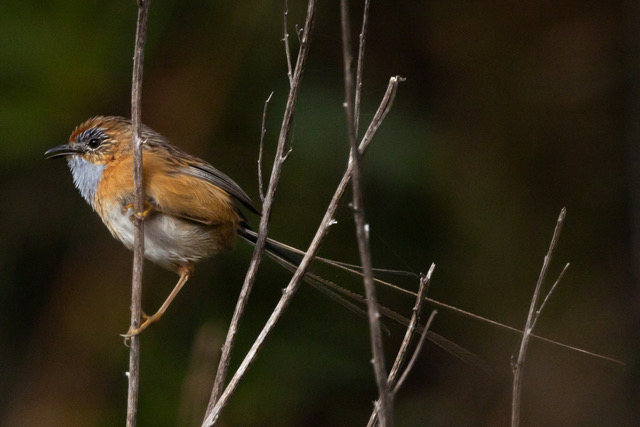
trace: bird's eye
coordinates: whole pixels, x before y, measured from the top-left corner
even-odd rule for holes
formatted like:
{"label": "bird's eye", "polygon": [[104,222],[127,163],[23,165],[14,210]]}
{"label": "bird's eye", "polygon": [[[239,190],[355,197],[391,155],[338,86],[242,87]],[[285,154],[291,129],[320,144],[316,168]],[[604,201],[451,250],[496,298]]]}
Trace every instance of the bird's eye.
{"label": "bird's eye", "polygon": [[87,145],[92,149],[95,149],[99,147],[101,143],[102,142],[100,138],[92,138],[88,141]]}

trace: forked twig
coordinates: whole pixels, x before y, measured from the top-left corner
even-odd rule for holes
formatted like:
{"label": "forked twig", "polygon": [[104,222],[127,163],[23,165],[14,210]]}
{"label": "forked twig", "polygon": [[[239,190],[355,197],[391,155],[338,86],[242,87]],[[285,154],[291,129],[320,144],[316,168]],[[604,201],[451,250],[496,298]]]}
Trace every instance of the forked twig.
{"label": "forked twig", "polygon": [[266,100],[264,106],[262,118],[261,131],[260,141],[259,145],[258,168],[258,177],[259,197],[264,204],[265,199],[263,189],[262,164],[264,142],[264,138],[266,131],[265,123],[268,105],[273,95],[272,91],[269,96]]}
{"label": "forked twig", "polygon": [[426,338],[430,337],[429,336],[429,330],[434,319],[437,314],[437,310],[433,310],[424,328],[424,330],[413,354],[403,373],[397,382],[395,386],[392,391],[393,395],[395,395],[404,383],[409,374],[412,369],[423,346]]}
{"label": "forked twig", "polygon": [[[424,299],[428,292],[432,275],[435,268],[435,264],[432,264],[426,275],[421,275],[415,304],[409,326],[407,330],[396,359],[389,375],[389,387],[392,391],[395,387],[398,379],[398,374],[404,362],[409,345],[420,319],[424,303]],[[427,331],[429,328],[425,326],[423,333]]]}
{"label": "forked twig", "polygon": [[[133,154],[134,208],[136,212],[143,212],[144,192],[142,154],[141,119],[141,98],[144,52],[149,4],[149,0],[138,0],[138,12],[134,53],[131,106],[132,110],[132,138]],[[141,311],[142,284],[144,253],[144,222],[141,216],[135,215],[132,284],[131,319],[131,330],[138,328],[140,323]],[[128,378],[127,416],[126,423],[127,427],[135,427],[137,420],[137,409],[139,390],[140,342],[139,335],[131,336]]]}
{"label": "forked twig", "polygon": [[373,276],[368,227],[365,217],[361,179],[360,152],[358,152],[357,139],[354,90],[353,85],[352,62],[350,28],[350,23],[347,0],[341,0],[341,13],[342,45],[344,68],[345,101],[348,136],[350,151],[350,162],[353,166],[352,176],[353,212],[360,259],[362,267],[369,322],[370,338],[373,357],[372,361],[379,394],[380,409],[377,413],[382,427],[393,426],[393,408],[392,397],[389,392],[380,322],[380,315]]}
{"label": "forked twig", "polygon": [[566,210],[564,207],[560,213],[548,251],[544,259],[543,264],[534,292],[531,302],[526,323],[519,350],[517,360],[512,364],[513,374],[512,405],[511,427],[517,427],[520,422],[520,411],[523,371],[528,345],[536,322],[539,317],[544,304],[557,285],[567,267],[564,268],[560,276],[545,298],[542,305],[538,308],[538,302],[541,294],[542,286],[546,278],[551,261],[562,227],[566,214]]}
{"label": "forked twig", "polygon": [[570,264],[567,263],[550,289],[546,295],[544,299],[536,311],[531,327],[531,332],[534,330],[541,313],[550,297],[556,288],[559,283],[562,279]]}
{"label": "forked twig", "polygon": [[280,177],[283,163],[286,157],[285,146],[290,136],[296,104],[300,86],[308,55],[311,34],[315,13],[315,0],[309,0],[306,19],[292,82],[283,118],[274,161],[267,191],[263,206],[258,236],[250,263],[223,347],[211,395],[205,415],[204,425],[212,425],[215,421],[230,395],[235,389],[240,377],[234,376],[236,384],[231,381],[223,394],[224,383],[226,379],[231,353],[238,328],[244,313],[263,253],[266,241],[269,220],[275,194]]}
{"label": "forked twig", "polygon": [[[419,288],[417,294],[412,316],[410,320],[409,324],[393,365],[390,371],[388,379],[388,387],[395,394],[395,389],[400,371],[404,364],[409,347],[415,333],[421,315],[425,297],[428,291],[432,274],[435,268],[435,264],[432,264],[427,274],[420,276]],[[368,427],[374,426],[378,418],[376,408],[379,407],[379,402],[376,402],[368,423]],[[430,325],[427,325],[421,335],[426,337]],[[417,346],[414,354],[420,350]],[[408,366],[405,373],[411,368]]]}

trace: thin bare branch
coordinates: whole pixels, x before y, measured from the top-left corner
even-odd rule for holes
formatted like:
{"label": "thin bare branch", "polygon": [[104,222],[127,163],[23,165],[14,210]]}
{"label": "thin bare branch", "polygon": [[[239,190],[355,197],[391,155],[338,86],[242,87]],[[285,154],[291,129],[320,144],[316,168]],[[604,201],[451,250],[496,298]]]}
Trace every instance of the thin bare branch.
{"label": "thin bare branch", "polygon": [[413,367],[420,353],[425,341],[429,334],[429,330],[434,319],[437,314],[437,310],[433,310],[425,326],[420,339],[412,356],[403,373],[392,391],[394,396],[398,391],[401,388]]}
{"label": "thin bare branch", "polygon": [[255,244],[254,252],[250,263],[230,325],[225,343],[222,348],[222,352],[212,392],[205,416],[204,425],[212,425],[215,421],[235,387],[230,383],[222,400],[224,383],[227,375],[231,352],[234,344],[234,339],[242,319],[264,250],[271,211],[275,194],[280,177],[283,163],[286,157],[285,146],[290,137],[295,109],[300,86],[308,55],[311,34],[315,13],[315,0],[309,0],[306,19],[292,83],[285,110],[266,196],[263,206],[258,238]]}
{"label": "thin bare branch", "polygon": [[259,197],[264,204],[265,199],[263,189],[262,164],[263,153],[264,141],[264,136],[266,132],[265,124],[268,105],[273,95],[272,91],[269,96],[265,102],[263,111],[261,128],[261,132],[259,148],[258,165],[258,177]]}
{"label": "thin bare branch", "polygon": [[398,374],[403,365],[409,345],[421,316],[423,305],[425,301],[424,299],[427,295],[432,275],[435,268],[435,264],[432,264],[426,275],[421,275],[420,279],[418,292],[416,297],[416,301],[411,319],[404,338],[397,356],[389,375],[389,388],[393,389],[398,378]]}
{"label": "thin bare branch", "polygon": [[291,88],[293,85],[293,77],[291,56],[289,43],[288,24],[288,2],[289,1],[285,0],[285,6],[283,14],[283,37],[282,41],[284,42],[285,48],[285,52],[287,63],[287,67],[288,71],[287,74]]}
{"label": "thin bare branch", "polygon": [[366,150],[371,140],[381,125],[387,115],[391,109],[391,107],[396,97],[398,84],[405,81],[405,78],[399,76],[395,76],[390,78],[388,85],[382,100],[360,143],[359,150],[361,154]]}
{"label": "thin bare branch", "polygon": [[531,327],[532,331],[535,329],[536,324],[547,302],[556,288],[559,283],[562,279],[570,264],[568,262],[561,272],[553,285],[546,295],[544,299],[536,311]]}
{"label": "thin bare branch", "polygon": [[[390,390],[394,389],[398,375],[404,363],[411,342],[416,331],[416,327],[420,319],[423,305],[425,301],[424,299],[428,291],[432,274],[435,268],[435,264],[432,264],[427,274],[420,276],[419,289],[416,297],[416,301],[411,319],[393,365],[390,371],[388,379],[388,387]],[[369,420],[368,425],[370,427],[374,425],[377,420],[377,409],[380,405],[378,400],[376,403]]]}
{"label": "thin bare branch", "polygon": [[513,365],[512,415],[511,422],[512,427],[517,427],[520,422],[520,411],[523,370],[527,351],[534,324],[537,317],[536,310],[541,292],[542,286],[545,280],[551,262],[552,256],[559,238],[563,223],[566,216],[566,208],[563,208],[560,212],[554,232],[548,251],[544,259],[542,268],[535,288],[522,338],[517,360]]}
{"label": "thin bare branch", "polygon": [[369,226],[366,222],[361,181],[360,153],[357,146],[356,123],[354,104],[354,97],[350,27],[350,21],[347,0],[341,0],[341,20],[344,69],[345,102],[349,145],[351,149],[350,161],[353,165],[352,178],[353,212],[361,264],[363,268],[365,292],[366,296],[370,329],[370,335],[373,358],[372,362],[379,394],[380,407],[377,412],[381,427],[393,426],[393,402],[389,391],[380,323],[380,315],[373,276],[369,237]]}
{"label": "thin bare branch", "polygon": [[362,79],[364,61],[364,57],[366,41],[366,36],[368,25],[370,0],[365,0],[362,24],[362,28],[359,37],[359,47],[357,63],[355,92],[354,103],[354,122],[356,136],[358,135],[361,103]]}
{"label": "thin bare branch", "polygon": [[[144,48],[146,40],[146,32],[149,4],[149,0],[138,0],[138,12],[134,53],[131,106],[132,110],[132,142],[133,150],[134,210],[139,213],[143,212],[144,194],[141,127],[141,99],[144,53]],[[141,314],[142,284],[144,253],[144,218],[140,215],[135,215],[134,249],[132,280],[131,320],[130,331],[139,327]],[[137,409],[139,390],[140,344],[140,336],[132,336],[130,344],[130,354],[128,378],[127,419],[125,424],[129,427],[135,427],[137,420]]]}

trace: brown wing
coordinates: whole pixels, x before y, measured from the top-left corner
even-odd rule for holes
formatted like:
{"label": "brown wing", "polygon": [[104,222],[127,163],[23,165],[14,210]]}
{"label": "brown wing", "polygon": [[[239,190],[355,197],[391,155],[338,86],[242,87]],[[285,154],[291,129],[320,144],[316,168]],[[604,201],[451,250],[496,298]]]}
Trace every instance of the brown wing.
{"label": "brown wing", "polygon": [[240,216],[236,210],[231,195],[222,187],[195,175],[182,172],[188,167],[174,158],[161,157],[152,151],[145,151],[143,159],[145,190],[146,196],[157,211],[210,225],[232,222],[236,223],[240,220]]}

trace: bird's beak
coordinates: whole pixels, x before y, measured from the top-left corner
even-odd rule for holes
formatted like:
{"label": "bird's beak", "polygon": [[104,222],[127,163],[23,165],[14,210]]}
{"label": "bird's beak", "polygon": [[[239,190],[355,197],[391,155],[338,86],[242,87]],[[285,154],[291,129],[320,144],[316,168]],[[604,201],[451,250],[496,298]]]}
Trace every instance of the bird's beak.
{"label": "bird's beak", "polygon": [[82,154],[84,151],[81,146],[77,145],[76,146],[68,144],[64,144],[50,149],[44,153],[46,158],[50,159],[72,155]]}

